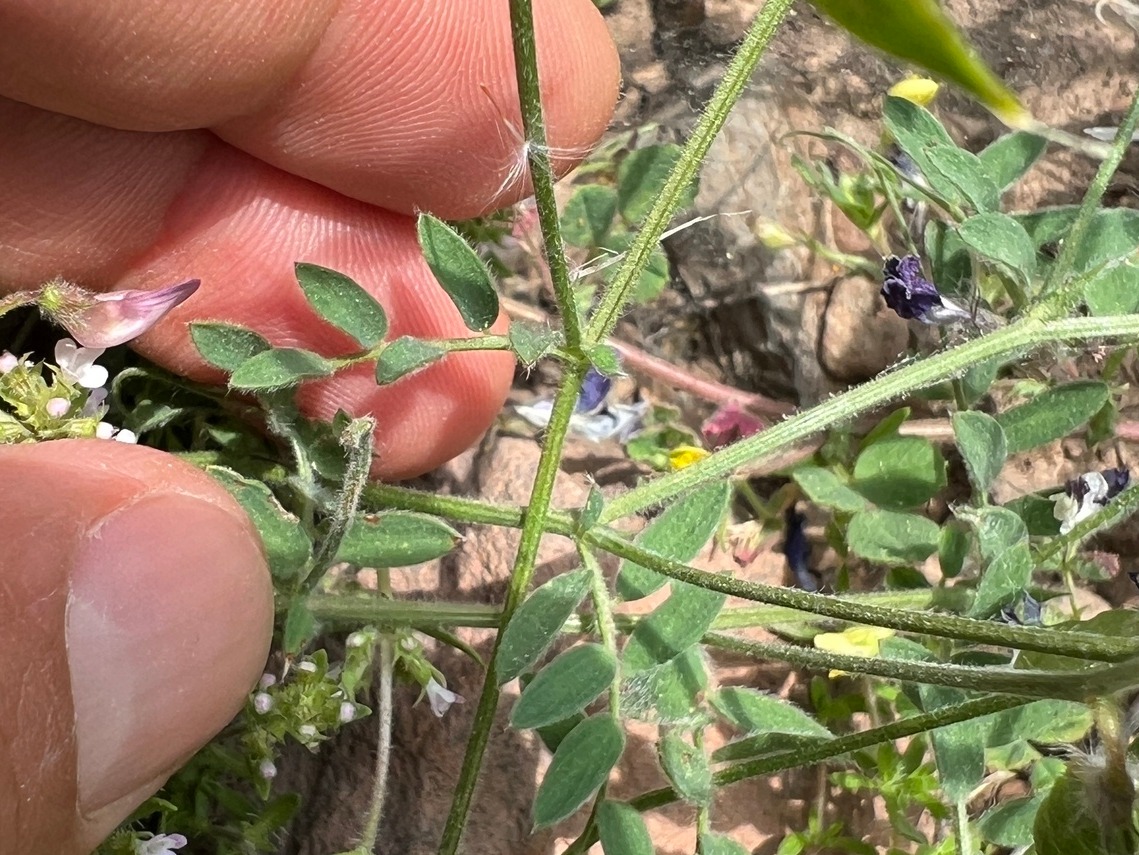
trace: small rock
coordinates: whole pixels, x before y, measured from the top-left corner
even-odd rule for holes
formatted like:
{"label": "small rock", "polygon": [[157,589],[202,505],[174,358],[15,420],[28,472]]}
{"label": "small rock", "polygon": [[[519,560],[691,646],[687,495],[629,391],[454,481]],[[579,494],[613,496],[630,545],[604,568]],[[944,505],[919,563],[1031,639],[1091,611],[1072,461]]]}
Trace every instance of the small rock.
{"label": "small rock", "polygon": [[887,309],[879,293],[879,285],[867,277],[853,276],[839,280],[835,285],[825,312],[823,329],[819,347],[820,361],[826,372],[836,379],[847,382],[860,382],[874,377],[894,362],[905,349],[909,338],[909,328],[907,322]]}

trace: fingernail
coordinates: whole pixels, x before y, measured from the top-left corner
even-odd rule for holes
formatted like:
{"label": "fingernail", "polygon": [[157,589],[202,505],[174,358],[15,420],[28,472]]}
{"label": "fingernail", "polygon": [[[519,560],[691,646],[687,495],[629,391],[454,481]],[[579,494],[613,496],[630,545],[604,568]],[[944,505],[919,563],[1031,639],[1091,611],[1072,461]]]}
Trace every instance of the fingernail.
{"label": "fingernail", "polygon": [[76,722],[79,806],[86,816],[169,774],[233,717],[261,670],[270,632],[271,594],[261,552],[244,521],[232,511],[190,494],[170,493],[144,497],[106,517],[90,531],[78,550],[72,572],[67,619],[67,643]]}

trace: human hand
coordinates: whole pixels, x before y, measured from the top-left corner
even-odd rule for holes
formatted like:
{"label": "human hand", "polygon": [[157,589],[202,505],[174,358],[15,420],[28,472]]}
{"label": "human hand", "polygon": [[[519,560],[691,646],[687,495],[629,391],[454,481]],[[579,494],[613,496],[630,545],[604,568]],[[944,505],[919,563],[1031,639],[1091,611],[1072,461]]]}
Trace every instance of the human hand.
{"label": "human hand", "polygon": [[[0,279],[6,290],[29,288],[57,274],[93,289],[150,288],[193,277],[203,280],[198,293],[137,343],[148,358],[194,379],[216,379],[191,346],[185,324],[194,319],[225,320],[259,330],[277,345],[325,350],[336,337],[306,306],[292,278],[295,260],[341,269],[371,291],[387,309],[393,336],[455,337],[466,330],[419,255],[411,214],[419,207],[453,219],[487,211],[525,195],[506,2],[485,0],[210,0],[181,17],[155,0],[115,0],[105,3],[0,0]],[[263,667],[272,621],[271,588],[255,532],[225,491],[195,469],[149,449],[94,440],[0,447],[0,493],[7,502],[0,524],[0,638],[7,653],[0,675],[0,855],[63,855],[88,851],[237,711]],[[399,478],[429,470],[470,444],[495,416],[509,386],[513,361],[503,353],[458,353],[394,387],[377,388],[366,370],[305,388],[299,400],[309,415],[376,414],[377,472]],[[617,94],[617,60],[603,23],[589,0],[535,0],[550,145],[554,151],[581,152],[601,134]]]}

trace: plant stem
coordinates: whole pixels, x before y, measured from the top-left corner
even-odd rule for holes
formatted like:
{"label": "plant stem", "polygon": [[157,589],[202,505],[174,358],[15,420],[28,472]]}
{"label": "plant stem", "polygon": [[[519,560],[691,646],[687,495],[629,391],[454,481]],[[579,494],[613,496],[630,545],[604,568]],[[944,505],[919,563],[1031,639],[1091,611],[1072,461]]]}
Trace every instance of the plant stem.
{"label": "plant stem", "polygon": [[784,448],[815,433],[852,419],[863,412],[909,393],[964,373],[970,366],[986,360],[1025,352],[1052,342],[1091,339],[1119,340],[1139,337],[1139,316],[1123,315],[1089,318],[1073,318],[1044,322],[1031,318],[1025,318],[997,331],[904,367],[827,400],[808,410],[721,450],[688,467],[645,483],[611,501],[601,515],[600,522],[607,523],[660,504],[703,484],[729,476],[737,467],[772,456]]}
{"label": "plant stem", "polygon": [[[467,498],[444,496],[403,487],[381,484],[371,484],[364,488],[363,499],[365,506],[372,510],[397,509],[428,513],[454,522],[503,526],[513,528],[521,528],[525,515],[525,509],[513,506],[497,505]],[[570,537],[576,529],[576,524],[569,513],[551,509],[546,513],[546,532]]]}
{"label": "plant stem", "polygon": [[580,352],[582,344],[582,331],[560,230],[560,223],[554,192],[554,178],[544,124],[531,0],[510,0],[510,14],[516,74],[526,151],[543,241],[544,254],[549,269],[551,282],[563,325],[567,349],[572,353]]}
{"label": "plant stem", "polygon": [[[714,784],[718,787],[757,777],[817,763],[885,742],[908,737],[937,728],[1025,705],[1030,699],[998,695],[991,695],[903,719],[884,726],[854,733],[830,740],[729,765],[714,774]],[[671,788],[666,787],[645,793],[629,802],[636,810],[644,811],[668,805],[680,800],[678,794]],[[597,840],[596,828],[588,828],[566,849],[564,855],[583,855]]]}
{"label": "plant stem", "polygon": [[440,845],[440,855],[456,855],[475,788],[483,754],[488,743],[500,693],[496,668],[494,660],[506,626],[529,589],[534,571],[538,548],[546,526],[554,484],[560,464],[562,448],[586,370],[583,364],[575,364],[567,367],[561,386],[555,398],[529,504],[524,514],[519,547],[502,610],[501,621],[477,708],[462,767]]}
{"label": "plant stem", "polygon": [[377,718],[379,736],[372,798],[359,849],[368,852],[374,852],[385,802],[389,777],[393,726],[393,681],[394,659],[393,643],[389,635],[381,635],[379,642],[380,658],[380,673]]}
{"label": "plant stem", "polygon": [[344,536],[356,513],[364,487],[367,482],[371,468],[375,423],[372,417],[352,419],[340,436],[340,443],[347,453],[347,464],[343,483],[331,513],[328,529],[301,577],[305,590],[312,591],[320,579],[321,575],[311,575],[313,570],[322,571],[327,568],[339,549]]}
{"label": "plant stem", "polygon": [[967,806],[964,800],[959,800],[953,807],[953,811],[955,834],[955,850],[958,855],[975,855],[976,850],[972,845]]}
{"label": "plant stem", "polygon": [[[613,655],[615,661],[619,662],[617,629],[612,610],[609,591],[603,570],[593,554],[587,549],[581,549],[580,553],[583,565],[589,570],[591,597],[596,614],[596,623],[598,634],[604,647]],[[620,720],[622,674],[620,666],[615,670],[609,693],[609,713],[616,719]]]}
{"label": "plant stem", "polygon": [[1025,671],[897,660],[841,654],[780,643],[750,642],[722,634],[710,633],[702,639],[705,644],[757,659],[782,661],[803,668],[839,670],[876,676],[881,678],[1020,696],[1079,701],[1087,700],[1103,682],[1103,678],[1119,676],[1119,669],[1130,670],[1133,682],[1139,684],[1139,673],[1133,661],[1126,661],[1117,665],[1104,665],[1079,671]]}
{"label": "plant stem", "polygon": [[666,182],[628,251],[626,258],[612,282],[605,290],[585,333],[585,346],[599,343],[611,333],[629,300],[635,284],[678,207],[686,191],[691,185],[713,141],[748,82],[755,68],[792,4],[792,0],[767,0],[750,28],[683,149]]}
{"label": "plant stem", "polygon": [[[411,627],[426,632],[442,627],[497,628],[501,622],[501,608],[497,605],[453,602],[397,600],[339,594],[312,593],[306,599],[306,606],[318,621],[333,628],[353,628],[369,625],[385,628]],[[962,588],[948,588],[855,594],[845,597],[843,601],[875,606],[916,609],[942,608],[954,612],[964,611],[971,602],[971,593]],[[711,626],[714,630],[800,625],[820,621],[817,616],[803,611],[779,606],[759,605],[727,608],[721,611]],[[569,618],[562,629],[564,633],[600,632],[597,615],[582,616],[574,615]],[[635,615],[612,615],[614,626],[620,632],[630,632],[643,617]],[[281,597],[277,610],[285,612],[292,601]]]}
{"label": "plant stem", "polygon": [[992,622],[926,612],[867,605],[836,597],[740,580],[724,575],[704,572],[645,550],[610,531],[594,528],[583,536],[586,543],[671,578],[736,597],[810,612],[841,620],[978,643],[1064,655],[1100,661],[1117,662],[1139,655],[1139,641],[1111,638],[1083,632],[1058,632],[1041,628],[1006,626]]}
{"label": "plant stem", "polygon": [[[1139,121],[1139,89],[1135,89],[1129,109],[1123,119],[1108,153],[1100,165],[1082,201],[1076,218],[1064,239],[1061,252],[1053,264],[1041,289],[1039,299],[1050,296],[1053,291],[1062,292],[1074,265],[1077,253],[1082,247],[1087,233],[1098,210],[1101,199],[1132,141],[1133,134]],[[1062,302],[1054,303],[1056,313],[1067,311]]]}

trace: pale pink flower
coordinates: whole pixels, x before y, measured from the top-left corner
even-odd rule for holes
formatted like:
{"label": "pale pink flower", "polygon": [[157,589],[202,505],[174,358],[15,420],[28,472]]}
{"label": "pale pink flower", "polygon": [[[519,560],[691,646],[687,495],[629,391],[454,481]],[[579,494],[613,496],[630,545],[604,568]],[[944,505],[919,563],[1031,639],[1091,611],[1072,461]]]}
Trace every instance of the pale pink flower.
{"label": "pale pink flower", "polygon": [[53,397],[47,401],[45,407],[46,413],[54,418],[61,418],[67,414],[71,407],[71,403],[68,399],[60,397]]}
{"label": "pale pink flower", "polygon": [[80,305],[68,305],[65,310],[53,315],[53,319],[65,327],[79,343],[87,347],[109,348],[130,341],[147,331],[172,309],[190,297],[199,288],[200,280],[195,279],[155,290],[126,290],[96,294],[86,294]]}
{"label": "pale pink flower", "polygon": [[180,834],[159,834],[147,840],[136,840],[135,845],[135,855],[168,855],[188,844],[187,838]]}
{"label": "pale pink flower", "polygon": [[0,356],[0,375],[6,374],[15,369],[19,363],[19,358],[8,351],[4,351]]}
{"label": "pale pink flower", "polygon": [[355,720],[357,713],[355,704],[349,701],[341,702],[339,713],[339,719],[340,723],[345,724]]}
{"label": "pale pink flower", "polygon": [[254,695],[252,703],[254,708],[257,713],[263,715],[268,713],[274,707],[274,700],[270,694],[263,692],[259,692]]}
{"label": "pale pink flower", "polygon": [[262,778],[267,781],[273,780],[277,775],[277,768],[275,764],[272,760],[266,759],[259,764],[259,773]]}
{"label": "pale pink flower", "polygon": [[432,711],[436,717],[442,717],[448,710],[452,704],[465,702],[463,697],[449,690],[432,677],[425,686],[426,694]]}
{"label": "pale pink flower", "polygon": [[70,338],[63,338],[56,344],[54,356],[61,375],[68,381],[88,389],[96,389],[105,385],[109,378],[109,373],[106,368],[95,364],[95,360],[102,356],[105,349],[97,347],[82,347]]}

